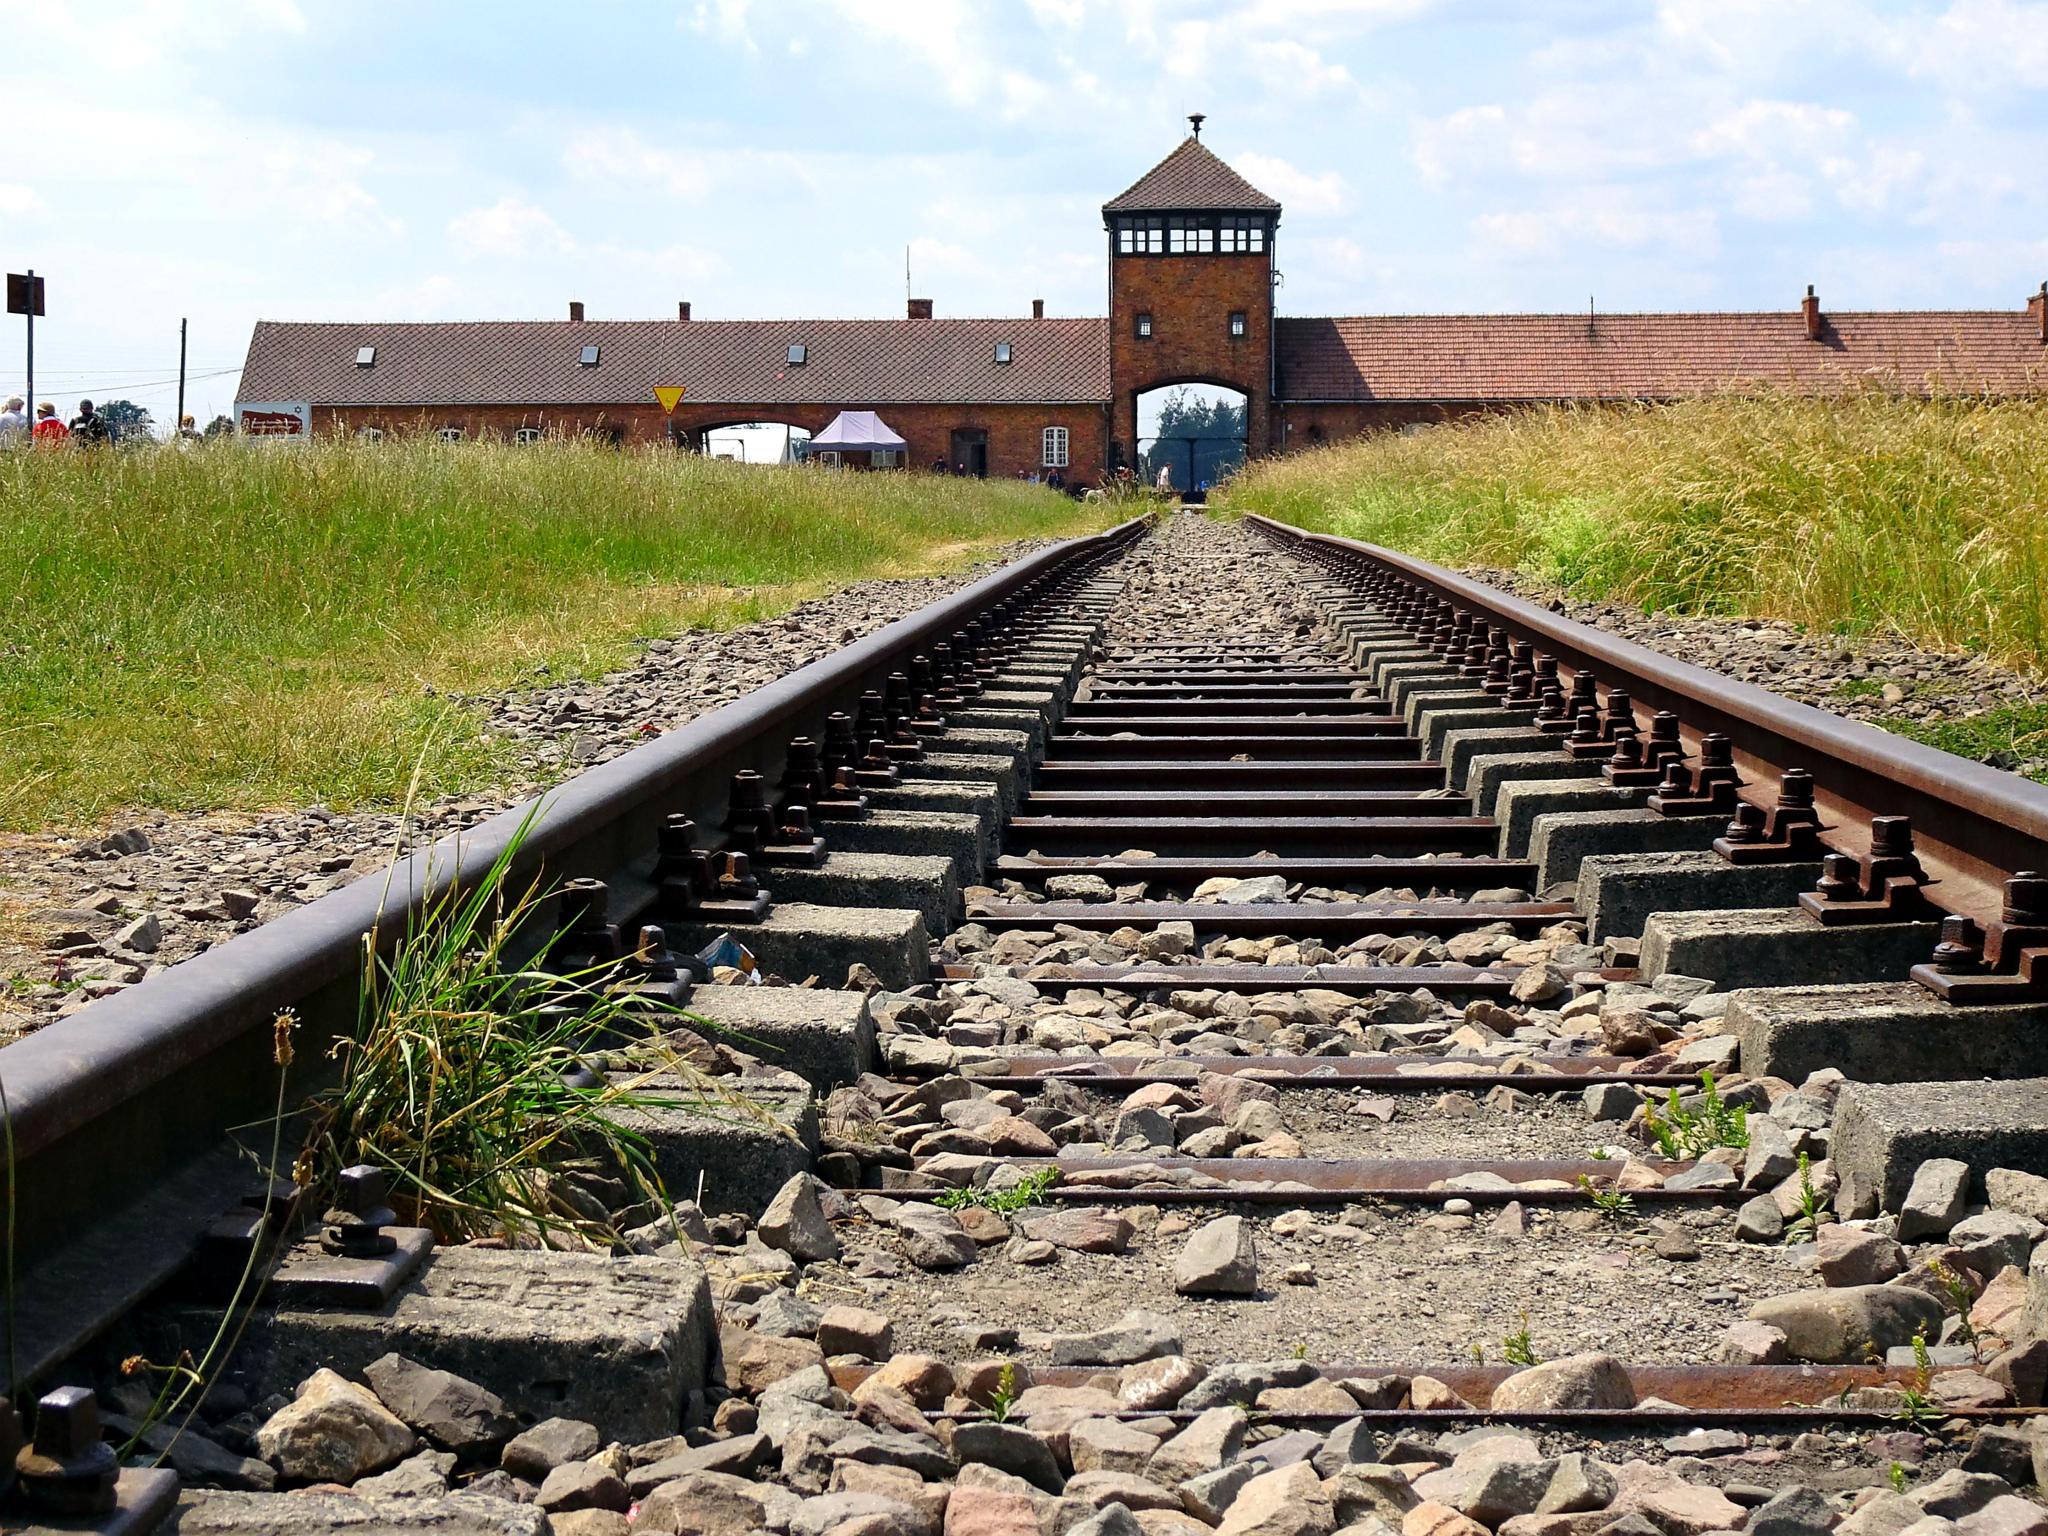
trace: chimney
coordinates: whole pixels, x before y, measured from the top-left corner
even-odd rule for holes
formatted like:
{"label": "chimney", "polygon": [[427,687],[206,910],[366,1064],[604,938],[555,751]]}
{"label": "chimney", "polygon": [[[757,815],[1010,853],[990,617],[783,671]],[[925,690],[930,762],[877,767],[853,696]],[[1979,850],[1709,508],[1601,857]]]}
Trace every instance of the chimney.
{"label": "chimney", "polygon": [[908,298],[907,303],[907,318],[911,320],[930,320],[934,318],[933,300],[926,298]]}
{"label": "chimney", "polygon": [[1814,285],[1809,284],[1801,304],[1806,337],[1810,341],[1817,341],[1821,340],[1823,323],[1820,309]]}
{"label": "chimney", "polygon": [[1041,321],[1044,317],[1044,309],[1045,301],[1041,298],[1034,298],[1032,302],[1032,319]]}
{"label": "chimney", "polygon": [[584,304],[580,301],[569,301],[569,320],[573,323],[580,323],[584,321]]}
{"label": "chimney", "polygon": [[2036,325],[2038,339],[2043,346],[2048,346],[2048,281],[2044,281],[2037,293],[2029,298],[2026,311]]}
{"label": "chimney", "polygon": [[687,322],[691,320],[691,303],[687,301],[679,301],[677,307],[677,318],[679,322]]}

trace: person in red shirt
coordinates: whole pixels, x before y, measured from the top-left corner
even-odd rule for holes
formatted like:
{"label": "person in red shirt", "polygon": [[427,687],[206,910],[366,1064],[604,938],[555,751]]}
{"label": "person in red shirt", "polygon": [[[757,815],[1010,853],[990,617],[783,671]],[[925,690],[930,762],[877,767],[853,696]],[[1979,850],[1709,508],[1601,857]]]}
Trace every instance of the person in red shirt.
{"label": "person in red shirt", "polygon": [[31,431],[32,439],[37,446],[56,446],[68,440],[71,434],[65,423],[57,416],[54,404],[46,401],[37,406],[37,419]]}

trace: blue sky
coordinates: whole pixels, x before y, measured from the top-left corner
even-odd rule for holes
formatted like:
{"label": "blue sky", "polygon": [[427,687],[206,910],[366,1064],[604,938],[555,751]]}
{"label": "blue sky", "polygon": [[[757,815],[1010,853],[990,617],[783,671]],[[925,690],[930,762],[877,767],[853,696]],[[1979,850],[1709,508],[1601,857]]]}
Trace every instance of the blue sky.
{"label": "blue sky", "polygon": [[[2048,4],[2008,0],[1518,0],[683,0],[682,4],[440,5],[295,0],[169,0],[35,8],[0,56],[0,90],[17,151],[0,162],[0,261],[47,274],[51,314],[38,328],[39,395],[131,395],[169,418],[179,316],[192,319],[192,410],[224,410],[255,319],[551,317],[579,298],[593,317],[666,316],[686,297],[699,318],[901,314],[905,246],[918,290],[944,314],[1103,313],[1105,270],[1098,206],[1171,148],[1199,109],[1209,144],[1287,206],[1278,245],[1283,311],[1302,314],[1660,308],[1790,308],[1811,281],[1827,307],[2018,307],[2048,271]],[[0,329],[0,393],[20,389],[20,321]]]}

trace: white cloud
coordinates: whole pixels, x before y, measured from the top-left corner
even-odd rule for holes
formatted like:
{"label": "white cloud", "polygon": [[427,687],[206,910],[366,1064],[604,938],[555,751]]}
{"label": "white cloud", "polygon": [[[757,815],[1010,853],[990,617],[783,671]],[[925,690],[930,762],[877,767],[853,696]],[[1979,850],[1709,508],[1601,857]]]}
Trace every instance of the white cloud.
{"label": "white cloud", "polygon": [[685,16],[679,18],[678,24],[695,33],[739,46],[748,53],[759,53],[758,45],[752,34],[750,20],[753,0],[702,0]]}
{"label": "white cloud", "polygon": [[447,230],[461,248],[472,254],[503,259],[514,259],[571,249],[573,242],[565,230],[545,211],[510,193],[489,206],[472,209],[449,220]]}
{"label": "white cloud", "polygon": [[16,218],[42,217],[49,212],[48,205],[39,192],[24,183],[0,182],[0,213]]}
{"label": "white cloud", "polygon": [[1233,157],[1234,167],[1255,186],[1280,201],[1289,213],[1313,215],[1341,213],[1348,203],[1349,190],[1341,174],[1333,171],[1319,175],[1303,171],[1282,158],[1251,152],[1242,152]]}
{"label": "white cloud", "polygon": [[636,190],[656,189],[678,198],[699,199],[709,190],[710,180],[701,154],[673,151],[653,146],[629,127],[609,126],[574,133],[560,154],[563,166],[578,178],[627,184]]}
{"label": "white cloud", "polygon": [[1632,200],[1609,189],[1586,189],[1573,204],[1483,214],[1472,220],[1481,255],[1551,256],[1586,247],[1632,250],[1663,248],[1692,260],[1712,254],[1718,244],[1718,222],[1711,208],[1654,209],[1635,206]]}
{"label": "white cloud", "polygon": [[1907,17],[1889,29],[1892,51],[1913,75],[1936,77],[1958,91],[1974,94],[1990,88],[2037,90],[2048,88],[2048,4],[2006,0],[1955,0],[1938,17]]}

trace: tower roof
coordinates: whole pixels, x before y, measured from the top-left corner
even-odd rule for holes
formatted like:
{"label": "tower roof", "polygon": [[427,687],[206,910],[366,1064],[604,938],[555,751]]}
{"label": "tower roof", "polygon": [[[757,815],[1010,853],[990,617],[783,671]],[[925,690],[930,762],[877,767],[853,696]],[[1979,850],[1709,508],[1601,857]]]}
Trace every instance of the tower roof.
{"label": "tower roof", "polygon": [[1137,212],[1280,212],[1280,203],[1257,189],[1191,134],[1138,181],[1103,206],[1104,215]]}

